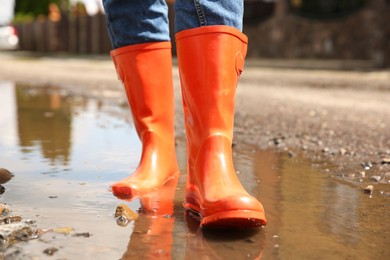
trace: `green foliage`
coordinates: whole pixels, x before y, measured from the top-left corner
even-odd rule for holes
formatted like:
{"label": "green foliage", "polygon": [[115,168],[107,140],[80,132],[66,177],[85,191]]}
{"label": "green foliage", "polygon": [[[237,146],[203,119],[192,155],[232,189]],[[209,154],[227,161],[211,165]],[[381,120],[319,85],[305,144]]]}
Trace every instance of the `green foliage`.
{"label": "green foliage", "polygon": [[17,13],[17,15],[16,13],[13,19],[13,23],[16,24],[27,22],[27,23],[32,21],[34,20],[34,16],[30,14]]}
{"label": "green foliage", "polygon": [[52,3],[60,4],[61,0],[16,0],[15,3],[15,16],[20,18],[27,17],[32,17],[34,18],[40,15],[48,15],[49,9],[49,4]]}

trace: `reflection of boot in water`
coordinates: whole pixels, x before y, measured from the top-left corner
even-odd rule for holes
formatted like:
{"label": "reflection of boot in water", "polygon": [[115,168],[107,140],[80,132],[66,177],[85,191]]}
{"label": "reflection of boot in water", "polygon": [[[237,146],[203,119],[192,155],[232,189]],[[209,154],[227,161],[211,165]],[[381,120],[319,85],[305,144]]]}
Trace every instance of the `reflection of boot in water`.
{"label": "reflection of boot in water", "polygon": [[186,211],[187,235],[187,240],[186,255],[185,259],[232,259],[260,259],[265,245],[265,232],[261,229],[253,229],[237,231],[231,230],[208,231],[200,229],[200,219],[195,216],[193,216],[191,211]]}
{"label": "reflection of boot in water", "polygon": [[134,228],[127,250],[121,259],[138,259],[141,257],[148,259],[160,258],[165,259],[171,259],[171,250],[173,239],[173,229],[175,220],[173,217],[174,201],[174,197],[178,180],[178,177],[177,177],[167,182],[164,186],[157,191],[148,194],[140,198],[141,206],[141,212],[138,218],[135,222]]}

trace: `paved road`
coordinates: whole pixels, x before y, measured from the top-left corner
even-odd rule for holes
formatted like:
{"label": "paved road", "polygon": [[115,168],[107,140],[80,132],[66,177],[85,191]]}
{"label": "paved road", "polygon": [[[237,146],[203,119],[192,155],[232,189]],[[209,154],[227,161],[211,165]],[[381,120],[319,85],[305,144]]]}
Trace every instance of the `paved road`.
{"label": "paved road", "polygon": [[[361,169],[361,163],[369,161],[379,163],[390,156],[390,71],[320,70],[316,61],[316,70],[310,69],[310,63],[305,62],[306,69],[271,68],[255,66],[256,62],[248,61],[237,90],[237,106],[235,136],[236,145],[247,143],[263,148],[269,148],[290,151],[291,155],[302,150],[310,157],[325,157],[337,165],[340,172],[356,173]],[[112,64],[108,57],[71,57],[67,56],[33,57],[27,54],[12,53],[0,53],[0,80],[9,80],[26,84],[60,86],[75,94],[89,95],[120,103],[126,103],[123,93]],[[178,139],[184,135],[177,65],[173,67],[173,74],[175,79]],[[371,174],[386,175],[390,167],[386,165]]]}

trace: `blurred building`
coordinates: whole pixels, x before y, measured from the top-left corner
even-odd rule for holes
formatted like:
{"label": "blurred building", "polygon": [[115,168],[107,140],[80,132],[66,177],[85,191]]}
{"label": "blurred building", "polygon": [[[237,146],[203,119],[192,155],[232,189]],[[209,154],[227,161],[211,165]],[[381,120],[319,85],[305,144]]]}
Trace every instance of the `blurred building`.
{"label": "blurred building", "polygon": [[[390,24],[390,0],[280,0],[276,1],[256,0],[245,0],[246,13],[244,31],[250,38],[248,57],[255,57],[301,59],[327,59],[350,60],[364,60],[370,62],[376,67],[390,66]],[[264,8],[268,10],[268,14],[263,12]]]}

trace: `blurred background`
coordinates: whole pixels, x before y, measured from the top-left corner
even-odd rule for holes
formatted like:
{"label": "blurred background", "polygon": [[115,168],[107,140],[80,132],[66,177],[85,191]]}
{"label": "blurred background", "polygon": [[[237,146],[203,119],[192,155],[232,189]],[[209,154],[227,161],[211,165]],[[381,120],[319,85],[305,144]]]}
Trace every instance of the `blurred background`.
{"label": "blurred background", "polygon": [[[370,68],[385,68],[390,66],[390,28],[389,24],[390,0],[245,0],[244,33],[248,35],[250,40],[248,54],[248,58],[287,59],[304,59],[354,61],[364,62]],[[100,0],[1,0],[0,19],[0,49],[15,49],[38,52],[58,52],[88,54],[105,54],[110,51],[111,46],[106,32],[104,14]],[[167,0],[168,4],[173,38],[174,0]]]}

